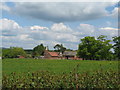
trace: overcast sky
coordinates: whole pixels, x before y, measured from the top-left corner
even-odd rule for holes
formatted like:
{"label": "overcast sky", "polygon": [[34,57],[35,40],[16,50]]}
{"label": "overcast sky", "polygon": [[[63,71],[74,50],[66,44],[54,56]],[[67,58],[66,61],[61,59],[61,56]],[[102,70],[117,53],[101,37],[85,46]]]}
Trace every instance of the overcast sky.
{"label": "overcast sky", "polygon": [[71,3],[67,2],[61,3],[62,2],[51,3],[31,2],[2,2],[4,3],[0,3],[0,10],[2,10],[2,16],[0,19],[0,30],[2,33],[0,37],[2,38],[2,47],[6,47],[15,46],[22,47],[26,49],[31,49],[38,45],[39,44],[43,43],[45,46],[49,46],[50,49],[54,49],[52,48],[57,44],[62,44],[66,47],[72,49],[77,49],[79,42],[80,44],[80,39],[84,38],[86,36],[94,36],[96,37],[100,35],[105,35],[110,39],[113,37],[118,35],[118,3],[116,2],[88,2],[83,2]]}

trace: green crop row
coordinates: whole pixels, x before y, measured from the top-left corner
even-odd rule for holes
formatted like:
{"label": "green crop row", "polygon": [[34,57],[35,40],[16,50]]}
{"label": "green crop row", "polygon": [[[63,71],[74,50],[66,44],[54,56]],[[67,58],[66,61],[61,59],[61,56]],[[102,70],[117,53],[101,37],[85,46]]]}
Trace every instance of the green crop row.
{"label": "green crop row", "polygon": [[62,89],[71,88],[120,88],[119,78],[119,74],[118,72],[110,71],[104,71],[100,70],[93,73],[94,74],[89,74],[89,72],[88,72],[81,74],[77,73],[77,71],[75,70],[72,72],[71,72],[68,74],[63,73],[62,75],[57,75],[53,73],[51,74],[50,72],[46,71],[38,71],[31,73],[26,73],[26,75],[22,76],[24,75],[16,75],[16,73],[12,73],[9,75],[4,75],[2,81],[2,88],[12,88],[14,90],[17,88],[58,88]]}

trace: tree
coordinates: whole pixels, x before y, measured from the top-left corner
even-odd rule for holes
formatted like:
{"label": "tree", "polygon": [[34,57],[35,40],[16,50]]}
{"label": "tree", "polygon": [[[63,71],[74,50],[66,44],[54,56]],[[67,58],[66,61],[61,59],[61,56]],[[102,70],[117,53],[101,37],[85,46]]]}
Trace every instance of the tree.
{"label": "tree", "polygon": [[54,51],[62,52],[63,53],[66,49],[67,48],[63,47],[62,43],[60,46],[60,44],[56,44],[54,47],[54,49],[57,49]]}
{"label": "tree", "polygon": [[112,38],[114,39],[113,40],[115,44],[113,45],[114,53],[117,59],[120,59],[120,36],[116,36]]}
{"label": "tree", "polygon": [[33,56],[40,56],[44,54],[45,46],[44,48],[43,44],[41,44],[33,48]]}
{"label": "tree", "polygon": [[86,36],[88,37],[86,37],[82,39],[81,38],[81,43],[79,45],[78,51],[77,55],[82,58],[85,59],[93,59],[93,58],[95,54],[96,46],[95,47],[96,44],[95,43],[96,41],[94,37]]}
{"label": "tree", "polygon": [[24,56],[25,58],[26,54],[26,52],[22,49],[24,48],[16,47],[11,47],[7,49],[3,49],[2,52],[2,57],[5,58],[14,58],[18,57],[18,55]]}
{"label": "tree", "polygon": [[2,57],[5,58],[10,58],[13,57],[9,54],[11,54],[10,49],[3,49],[2,52]]}
{"label": "tree", "polygon": [[113,45],[109,44],[110,40],[106,40],[106,36],[100,35],[102,36],[99,36],[96,40],[95,37],[92,37],[88,36],[82,39],[81,38],[81,43],[79,44],[78,53],[77,51],[77,56],[82,57],[80,58],[94,60],[96,59],[98,60],[102,59],[100,60],[105,59],[110,59],[111,55],[111,51],[110,50],[112,46]]}
{"label": "tree", "polygon": [[[98,45],[98,49],[96,53],[96,57],[97,59],[108,59],[106,60],[111,59],[112,59],[113,56],[112,51],[110,51],[112,47],[112,44],[110,44],[111,40],[107,40],[107,38],[106,40],[107,36],[102,35],[97,38],[98,43],[97,47]],[[98,56],[99,54],[99,57],[97,57]]]}

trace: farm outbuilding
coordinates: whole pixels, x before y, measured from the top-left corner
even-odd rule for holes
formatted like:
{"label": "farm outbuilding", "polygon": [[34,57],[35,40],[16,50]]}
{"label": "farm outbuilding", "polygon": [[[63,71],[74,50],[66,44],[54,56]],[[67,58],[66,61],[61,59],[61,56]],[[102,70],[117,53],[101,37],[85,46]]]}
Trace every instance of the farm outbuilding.
{"label": "farm outbuilding", "polygon": [[68,59],[75,59],[76,57],[77,52],[75,51],[65,51],[63,54],[63,58]]}

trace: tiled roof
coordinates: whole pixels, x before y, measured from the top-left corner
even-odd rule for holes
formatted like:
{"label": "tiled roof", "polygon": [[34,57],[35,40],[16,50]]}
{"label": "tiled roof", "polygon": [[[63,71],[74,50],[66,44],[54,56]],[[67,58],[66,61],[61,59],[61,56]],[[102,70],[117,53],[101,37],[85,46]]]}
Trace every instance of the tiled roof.
{"label": "tiled roof", "polygon": [[77,52],[73,51],[66,51],[62,54],[65,56],[76,56]]}
{"label": "tiled roof", "polygon": [[52,56],[59,56],[58,52],[47,52]]}

